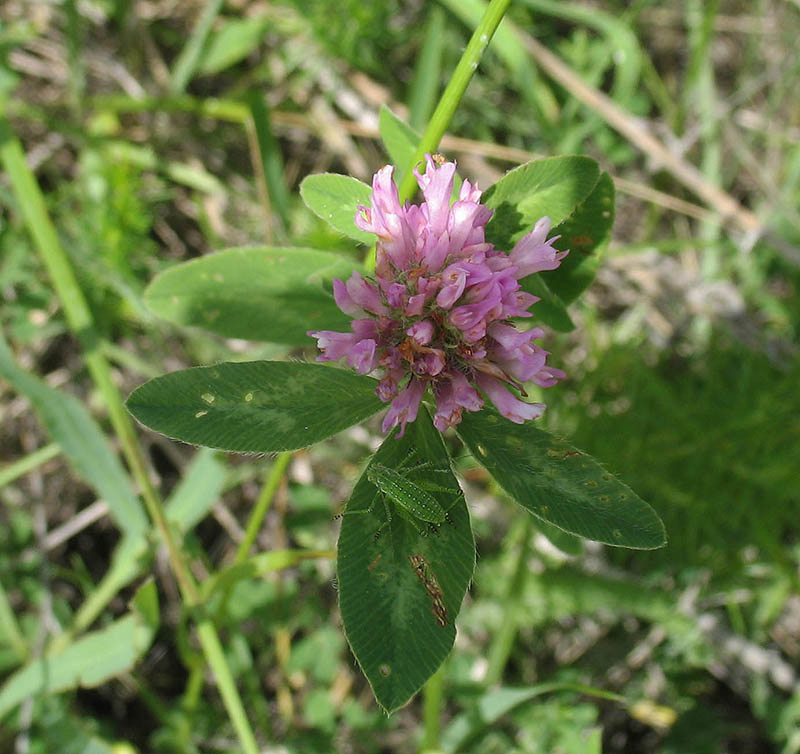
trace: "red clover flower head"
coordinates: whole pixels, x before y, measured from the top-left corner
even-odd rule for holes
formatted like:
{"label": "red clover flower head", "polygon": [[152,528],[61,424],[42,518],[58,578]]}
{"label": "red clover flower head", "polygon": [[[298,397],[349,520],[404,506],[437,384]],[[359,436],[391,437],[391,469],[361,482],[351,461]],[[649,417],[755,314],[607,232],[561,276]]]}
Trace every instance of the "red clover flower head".
{"label": "red clover flower head", "polygon": [[354,271],[348,281],[334,280],[334,297],[341,311],[353,317],[350,332],[310,331],[322,352],[317,361],[333,361],[342,358],[361,375],[380,369],[382,375],[375,392],[381,400],[392,403],[383,422],[384,432],[400,424],[402,437],[406,424],[415,420],[423,394],[430,386],[437,406],[433,424],[441,431],[460,423],[463,411],[479,411],[484,404],[481,391],[505,417],[518,424],[539,417],[545,404],[523,402],[508,390],[509,385],[527,397],[522,384],[530,381],[547,388],[566,376],[561,370],[546,365],[547,352],[533,342],[545,334],[539,327],[520,332],[510,320],[533,316],[528,310],[539,298],[521,290],[519,280],[535,272],[556,269],[567,252],[559,252],[551,245],[559,237],[547,238],[552,222],[543,216],[508,254],[485,241],[485,227],[493,211],[480,203],[481,191],[465,179],[456,202],[450,203],[456,166],[454,162],[437,163],[427,154],[425,175],[414,171],[425,200],[421,205],[400,204],[391,165],[375,173],[370,208],[360,206],[354,222],[360,229],[378,236],[375,277],[365,277]]}

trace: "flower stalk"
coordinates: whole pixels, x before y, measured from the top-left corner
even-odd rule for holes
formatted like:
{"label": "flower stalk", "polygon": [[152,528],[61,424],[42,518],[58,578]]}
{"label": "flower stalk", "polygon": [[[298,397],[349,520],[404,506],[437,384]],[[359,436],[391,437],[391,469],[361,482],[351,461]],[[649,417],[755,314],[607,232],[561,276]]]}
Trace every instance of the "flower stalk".
{"label": "flower stalk", "polygon": [[[435,152],[477,68],[481,58],[510,4],[511,0],[492,0],[471,38],[449,81],[423,134],[414,156],[412,166],[419,164],[427,153]],[[408,170],[399,188],[400,202],[412,197],[416,187],[413,174]]]}

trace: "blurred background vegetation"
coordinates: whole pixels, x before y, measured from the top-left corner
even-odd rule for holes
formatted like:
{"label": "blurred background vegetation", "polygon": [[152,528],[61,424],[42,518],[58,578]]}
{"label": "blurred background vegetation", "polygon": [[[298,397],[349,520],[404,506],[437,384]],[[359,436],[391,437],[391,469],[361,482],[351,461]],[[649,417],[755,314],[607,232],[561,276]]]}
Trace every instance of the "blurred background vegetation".
{"label": "blurred background vegetation", "polygon": [[[667,525],[670,546],[654,553],[614,551],[538,529],[465,461],[462,474],[478,540],[479,562],[446,669],[443,751],[560,753],[795,754],[800,751],[800,389],[800,211],[800,5],[797,0],[517,1],[468,91],[441,150],[483,187],[532,155],[589,154],[614,176],[618,193],[615,230],[593,286],[570,311],[577,328],[548,336],[548,346],[570,379],[547,393],[547,425],[603,461],[655,507]],[[463,48],[482,5],[476,0],[289,0],[269,3],[256,0],[5,0],[0,7],[0,105],[21,139],[65,248],[81,280],[123,392],[166,370],[224,359],[312,358],[312,352],[218,338],[158,322],[143,304],[142,290],[157,271],[214,250],[239,245],[288,244],[358,253],[304,208],[295,188],[311,172],[344,172],[365,180],[387,160],[377,139],[377,117],[383,103],[421,129]],[[78,398],[105,427],[105,411],[31,241],[6,175],[0,179],[0,327],[13,352],[0,359],[0,668],[5,678],[67,633],[115,627],[148,568],[156,573],[162,620],[147,651],[102,683],[52,696],[32,693],[0,716],[0,752],[205,752],[238,750],[216,691],[205,673],[163,557],[114,581],[122,526],[113,495],[75,462],[69,446],[77,425],[55,427],[46,409],[58,395]],[[421,700],[385,719],[347,649],[337,615],[333,560],[323,558],[239,583],[215,615],[250,716],[269,752],[410,752],[420,749]],[[174,505],[199,579],[230,560],[272,460],[221,456],[143,434],[157,484]],[[331,549],[337,534],[332,523],[379,431],[375,423],[294,456],[258,541],[264,551],[291,546]],[[606,700],[581,691],[584,685],[611,692]]]}

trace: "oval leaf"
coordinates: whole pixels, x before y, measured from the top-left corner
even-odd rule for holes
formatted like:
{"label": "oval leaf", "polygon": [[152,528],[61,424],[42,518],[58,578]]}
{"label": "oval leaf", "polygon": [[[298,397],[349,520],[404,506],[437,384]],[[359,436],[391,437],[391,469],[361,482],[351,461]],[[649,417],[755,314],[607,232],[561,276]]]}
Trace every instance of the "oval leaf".
{"label": "oval leaf", "polygon": [[239,363],[224,363],[174,372],[151,380],[136,389],[127,400],[127,409],[143,424],[167,436],[189,443],[236,452],[275,452],[302,448],[327,438],[372,415],[385,406],[373,393],[377,382],[371,378],[316,364],[259,361]]}
{"label": "oval leaf", "polygon": [[535,305],[534,312],[535,318],[555,330],[561,332],[569,332],[576,328],[570,317],[566,307],[559,297],[551,291],[543,276],[537,273],[528,276],[521,280],[521,289],[536,296],[540,299]]}
{"label": "oval leaf", "polygon": [[379,123],[380,136],[392,164],[396,166],[394,176],[395,182],[399,185],[403,178],[405,172],[410,166],[420,139],[418,134],[387,107],[383,105],[380,110]]}
{"label": "oval leaf", "polygon": [[545,215],[551,218],[554,225],[562,222],[591,192],[599,177],[598,164],[590,158],[579,156],[565,156],[538,160],[523,164],[507,173],[484,194],[484,203],[495,211],[486,228],[486,238],[498,248],[509,252],[520,238],[531,230],[536,222]]}
{"label": "oval leaf", "polygon": [[565,531],[610,545],[638,549],[653,549],[663,546],[666,542],[663,524],[653,509],[591,457],[562,440],[527,423],[519,426],[507,420],[492,408],[488,407],[480,412],[465,414],[457,431],[475,457],[510,496],[531,513]]}
{"label": "oval leaf", "polygon": [[134,596],[131,613],[101,629],[87,634],[59,651],[36,658],[6,680],[0,691],[0,719],[25,699],[41,695],[48,696],[79,687],[95,687],[124,672],[129,671],[150,646],[159,622],[157,592],[153,581],[148,581]]}
{"label": "oval leaf", "polygon": [[608,173],[603,172],[591,193],[575,210],[571,216],[553,230],[553,234],[562,236],[553,244],[560,250],[570,249],[570,252],[558,268],[547,274],[547,282],[549,289],[567,304],[575,300],[593,281],[599,264],[600,252],[610,239],[614,218],[614,201],[615,191],[613,182]]}
{"label": "oval leaf", "polygon": [[292,248],[244,248],[224,250],[174,267],[157,276],[145,291],[145,302],[155,314],[177,324],[200,327],[223,336],[296,345],[310,344],[307,329],[349,330],[349,318],[339,310],[330,292],[333,278],[348,278],[355,264],[329,252]]}
{"label": "oval leaf", "polygon": [[389,713],[405,704],[443,662],[452,647],[455,636],[454,622],[473,572],[476,553],[467,509],[439,433],[434,428],[428,415],[423,410],[402,439],[390,435],[371,461],[397,470],[415,484],[429,486],[432,495],[448,513],[448,521],[435,528],[405,520],[391,501],[385,504],[376,487],[368,481],[366,469],[356,485],[345,513],[338,544],[338,572],[340,607],[347,639],[381,706]]}
{"label": "oval leaf", "polygon": [[374,245],[376,238],[374,234],[364,232],[357,228],[354,219],[360,205],[370,207],[371,188],[354,177],[327,173],[308,176],[301,182],[300,191],[303,201],[313,212],[339,232],[363,244]]}

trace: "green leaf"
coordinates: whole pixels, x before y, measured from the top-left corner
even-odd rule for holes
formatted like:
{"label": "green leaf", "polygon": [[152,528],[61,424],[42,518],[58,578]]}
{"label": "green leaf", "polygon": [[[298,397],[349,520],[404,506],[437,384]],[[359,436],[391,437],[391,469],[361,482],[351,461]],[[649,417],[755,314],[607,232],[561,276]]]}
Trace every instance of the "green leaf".
{"label": "green leaf", "polygon": [[189,531],[200,522],[219,499],[222,493],[227,474],[227,469],[218,452],[205,448],[196,454],[177,485],[166,502],[166,512],[168,520],[178,525],[182,532]]}
{"label": "green leaf", "polygon": [[226,20],[218,30],[211,33],[206,43],[206,48],[202,59],[199,65],[199,74],[214,74],[226,69],[237,63],[246,57],[257,48],[263,38],[269,22],[267,18],[261,16],[242,19],[235,18]]}
{"label": "green leaf", "polygon": [[552,234],[562,236],[554,243],[555,247],[561,250],[569,249],[570,252],[557,269],[547,273],[546,279],[549,289],[567,304],[575,300],[593,281],[599,264],[600,253],[610,239],[614,218],[614,185],[610,176],[603,172],[591,193],[575,210],[569,218],[553,229]]}
{"label": "green leaf", "polygon": [[542,519],[535,520],[535,527],[543,535],[557,548],[568,555],[577,556],[583,554],[583,540],[556,527]]}
{"label": "green leaf", "polygon": [[541,300],[534,305],[533,311],[536,319],[541,322],[560,332],[571,332],[575,327],[565,305],[558,296],[551,291],[542,274],[537,273],[528,276],[520,281],[522,290],[537,296]]}
{"label": "green leaf", "polygon": [[374,393],[376,380],[346,371],[315,364],[261,361],[238,363],[224,363],[174,372],[151,380],[136,389],[126,401],[127,409],[143,424],[170,437],[190,443],[236,452],[275,452],[302,448],[331,436],[379,411],[384,406]]}
{"label": "green leaf", "polygon": [[392,164],[396,166],[394,177],[395,182],[400,185],[405,171],[411,164],[421,136],[384,105],[381,109],[379,119],[379,129],[382,141]]}
{"label": "green leaf", "polygon": [[484,193],[484,203],[496,212],[486,227],[486,239],[500,249],[510,251],[518,240],[532,229],[535,223],[543,216],[549,216],[555,226],[562,222],[591,192],[598,180],[599,170],[597,163],[590,158],[579,156],[565,156],[542,159],[526,163],[510,171]]}
{"label": "green leaf", "polygon": [[101,630],[89,633],[62,650],[34,660],[9,678],[0,691],[0,719],[24,699],[34,695],[59,693],[73,688],[98,686],[123,672],[130,670],[141,655],[149,648],[158,625],[158,604],[155,584],[151,581],[141,587],[134,598],[132,613]]}
{"label": "green leaf", "polygon": [[475,457],[512,498],[534,515],[567,532],[615,546],[639,549],[653,549],[663,546],[666,542],[663,524],[653,509],[591,457],[562,440],[528,423],[517,425],[505,419],[493,408],[488,406],[480,412],[465,414],[457,431]]}
{"label": "green leaf", "polygon": [[266,552],[262,552],[247,559],[226,568],[218,572],[203,583],[202,590],[204,600],[208,600],[217,593],[229,590],[239,582],[246,579],[262,578],[268,573],[296,566],[305,559],[323,557],[332,557],[334,553],[326,551],[304,550],[274,550]]}
{"label": "green leaf", "polygon": [[[204,518],[222,493],[227,469],[216,451],[201,448],[195,455],[177,486],[166,501],[166,514],[170,525],[180,533],[186,533]],[[124,537],[114,550],[109,567],[98,584],[90,593],[77,612],[72,627],[72,631],[80,631],[92,624],[117,592],[150,567],[153,543],[143,532],[135,536]]]}
{"label": "green leaf", "polygon": [[14,388],[30,400],[50,435],[59,444],[74,470],[92,486],[99,496],[108,502],[110,515],[125,535],[137,535],[147,529],[147,518],[120,460],[111,449],[103,433],[82,403],[70,395],[52,388],[41,380],[18,367],[7,344],[0,335],[0,374],[12,384]]}
{"label": "green leaf", "polygon": [[300,185],[301,196],[306,205],[317,215],[336,230],[353,239],[367,245],[373,245],[376,241],[375,235],[358,229],[354,220],[359,206],[370,207],[371,188],[357,179],[349,176],[328,173],[307,176]]}
{"label": "green leaf", "polygon": [[520,705],[542,695],[563,689],[562,684],[550,682],[523,688],[498,688],[487,691],[481,696],[464,712],[452,719],[442,733],[441,744],[442,751],[451,754],[462,749],[484,731],[494,725],[504,716]]}
{"label": "green leaf", "polygon": [[350,319],[338,309],[330,291],[333,278],[348,278],[354,265],[340,256],[322,251],[291,248],[244,248],[221,251],[174,267],[157,276],[145,291],[145,302],[155,314],[178,324],[200,327],[223,336],[296,345],[310,344],[306,331],[312,329],[349,330]]}
{"label": "green leaf", "polygon": [[43,711],[36,714],[36,732],[37,748],[50,754],[136,754],[136,749],[128,742],[117,740],[111,741],[100,735],[101,724],[91,716],[81,715],[79,710],[71,714],[69,702],[65,700],[62,704],[52,703],[48,704]]}
{"label": "green leaf", "polygon": [[[455,621],[474,568],[475,550],[468,514],[463,495],[439,491],[432,492],[451,519],[425,537],[389,502],[392,517],[387,525],[387,511],[375,487],[368,481],[366,469],[355,486],[345,514],[338,544],[338,572],[340,607],[346,635],[354,654],[371,685],[378,702],[389,713],[404,705],[445,660],[455,638]],[[402,439],[391,434],[371,460],[399,470],[407,469],[414,482],[457,488],[440,434],[434,428],[424,409]],[[410,559],[414,555],[430,578],[427,587]]]}

